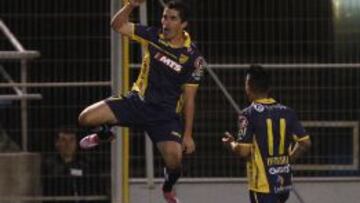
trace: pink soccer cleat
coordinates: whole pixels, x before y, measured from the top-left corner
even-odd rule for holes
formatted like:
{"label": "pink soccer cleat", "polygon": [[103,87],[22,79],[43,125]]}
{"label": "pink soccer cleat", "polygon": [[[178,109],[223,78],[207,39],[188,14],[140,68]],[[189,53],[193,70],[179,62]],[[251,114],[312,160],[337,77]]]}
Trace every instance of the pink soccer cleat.
{"label": "pink soccer cleat", "polygon": [[163,196],[167,203],[181,203],[177,197],[176,198],[176,193],[174,191],[168,192],[164,192],[163,190]]}
{"label": "pink soccer cleat", "polygon": [[94,147],[100,144],[101,142],[101,141],[97,134],[91,134],[87,136],[86,136],[80,140],[79,144],[82,149],[89,149]]}
{"label": "pink soccer cleat", "polygon": [[[81,149],[89,149],[94,147],[98,145],[103,143],[110,142],[115,139],[115,135],[110,131],[105,131],[107,132],[100,132],[91,134],[86,136],[80,140],[79,144]],[[99,137],[99,133],[102,133],[102,137],[106,137],[102,139],[100,135]]]}

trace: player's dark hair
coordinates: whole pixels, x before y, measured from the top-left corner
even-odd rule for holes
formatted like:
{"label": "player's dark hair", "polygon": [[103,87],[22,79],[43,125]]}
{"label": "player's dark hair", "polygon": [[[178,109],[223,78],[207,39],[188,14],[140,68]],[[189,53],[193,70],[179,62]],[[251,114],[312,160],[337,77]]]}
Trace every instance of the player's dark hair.
{"label": "player's dark hair", "polygon": [[67,126],[64,126],[57,128],[55,136],[56,139],[58,139],[60,134],[62,133],[67,134],[75,134],[75,136],[76,136],[78,132],[76,128]]}
{"label": "player's dark hair", "polygon": [[248,83],[249,81],[249,85],[252,90],[257,93],[268,93],[270,90],[271,84],[270,77],[263,67],[259,65],[251,65],[247,71],[246,72],[246,76],[249,76]]}
{"label": "player's dark hair", "polygon": [[178,11],[182,22],[185,22],[189,20],[190,16],[190,10],[187,4],[181,1],[177,0],[173,0],[166,3],[166,7],[170,9],[173,9]]}

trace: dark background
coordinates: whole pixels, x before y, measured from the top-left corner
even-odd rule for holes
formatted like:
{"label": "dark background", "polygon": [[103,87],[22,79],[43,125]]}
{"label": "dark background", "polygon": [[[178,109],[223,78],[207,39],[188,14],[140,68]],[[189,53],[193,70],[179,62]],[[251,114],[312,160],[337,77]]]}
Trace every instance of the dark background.
{"label": "dark background", "polygon": [[[210,64],[261,63],[360,63],[358,52],[339,53],[337,47],[336,27],[331,0],[304,0],[300,1],[278,0],[228,0],[224,1],[210,0],[202,1],[189,1],[193,14],[189,31]],[[111,77],[110,72],[110,1],[100,0],[64,0],[60,1],[38,0],[1,0],[0,5],[0,16],[27,49],[41,51],[41,58],[31,62],[28,77],[29,82],[92,81],[109,81]],[[360,68],[322,68],[314,67],[307,69],[299,68],[277,69],[269,69],[273,80],[275,98],[297,110],[302,120],[358,121],[360,98],[359,94],[360,80]],[[194,134],[198,147],[194,156],[184,158],[185,177],[215,177],[244,176],[243,164],[221,147],[220,139],[222,132],[228,129],[234,130],[236,114],[212,79],[207,74],[197,97],[198,103]],[[42,88],[30,88],[29,92],[42,94],[44,98],[40,101],[30,101],[29,106],[29,150],[44,153],[52,153],[54,129],[63,125],[76,125],[78,115],[84,107],[111,94],[111,87],[60,87]],[[309,133],[313,135],[314,145],[308,157],[301,161],[305,163],[349,164],[353,158],[348,146],[352,146],[349,129],[324,129],[308,128]],[[235,66],[228,69],[214,69],[241,107],[245,107],[248,103],[244,97],[243,80],[244,70]],[[1,117],[0,121],[13,140],[20,145],[20,113],[19,102],[14,102],[0,104]],[[131,131],[131,177],[144,177],[144,138],[141,132]],[[99,164],[103,171],[109,171],[110,162],[109,145],[91,151],[91,155]],[[162,9],[155,0],[148,4],[149,24],[158,25]],[[359,175],[359,169],[351,171],[300,171],[297,175]],[[1,61],[1,65],[10,73],[15,80],[19,80],[19,63],[11,61]],[[1,35],[0,42],[0,50],[13,50],[8,41]],[[131,47],[131,61],[139,62],[139,47]],[[160,157],[156,155],[156,176],[162,172]],[[131,79],[135,79],[138,69],[131,71]],[[359,47],[359,42],[354,39],[353,48]],[[2,94],[12,92],[8,90],[1,89]],[[338,148],[334,154],[333,147]]]}

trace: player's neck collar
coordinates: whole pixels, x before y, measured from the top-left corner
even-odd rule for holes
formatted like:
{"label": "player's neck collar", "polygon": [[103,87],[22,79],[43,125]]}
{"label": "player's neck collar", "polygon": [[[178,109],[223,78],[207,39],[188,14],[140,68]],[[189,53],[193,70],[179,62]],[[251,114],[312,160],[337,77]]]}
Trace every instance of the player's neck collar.
{"label": "player's neck collar", "polygon": [[184,43],[184,47],[189,48],[191,44],[191,38],[188,32],[184,31],[184,36],[185,40]]}
{"label": "player's neck collar", "polygon": [[254,100],[254,103],[267,104],[271,104],[276,103],[276,100],[272,98],[260,98],[262,99],[258,99]]}
{"label": "player's neck collar", "polygon": [[[169,42],[167,42],[168,46],[172,47],[173,48],[179,48],[183,47],[188,48],[191,46],[191,38],[188,32],[184,31],[183,34],[184,40],[184,44],[181,46],[176,46],[174,45]],[[159,34],[160,39],[164,40],[164,37],[162,33]]]}

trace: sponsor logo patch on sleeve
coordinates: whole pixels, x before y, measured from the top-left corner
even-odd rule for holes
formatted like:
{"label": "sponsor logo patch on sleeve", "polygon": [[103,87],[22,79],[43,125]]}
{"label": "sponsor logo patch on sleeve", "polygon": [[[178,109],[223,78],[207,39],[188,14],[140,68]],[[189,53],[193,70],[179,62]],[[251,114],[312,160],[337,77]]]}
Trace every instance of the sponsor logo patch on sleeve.
{"label": "sponsor logo patch on sleeve", "polygon": [[196,80],[200,80],[203,75],[204,69],[204,68],[207,64],[203,57],[202,58],[201,56],[197,58],[194,63],[195,70],[192,75],[192,77]]}
{"label": "sponsor logo patch on sleeve", "polygon": [[246,134],[249,123],[247,117],[243,115],[239,115],[238,118],[238,139],[243,139],[243,138]]}

